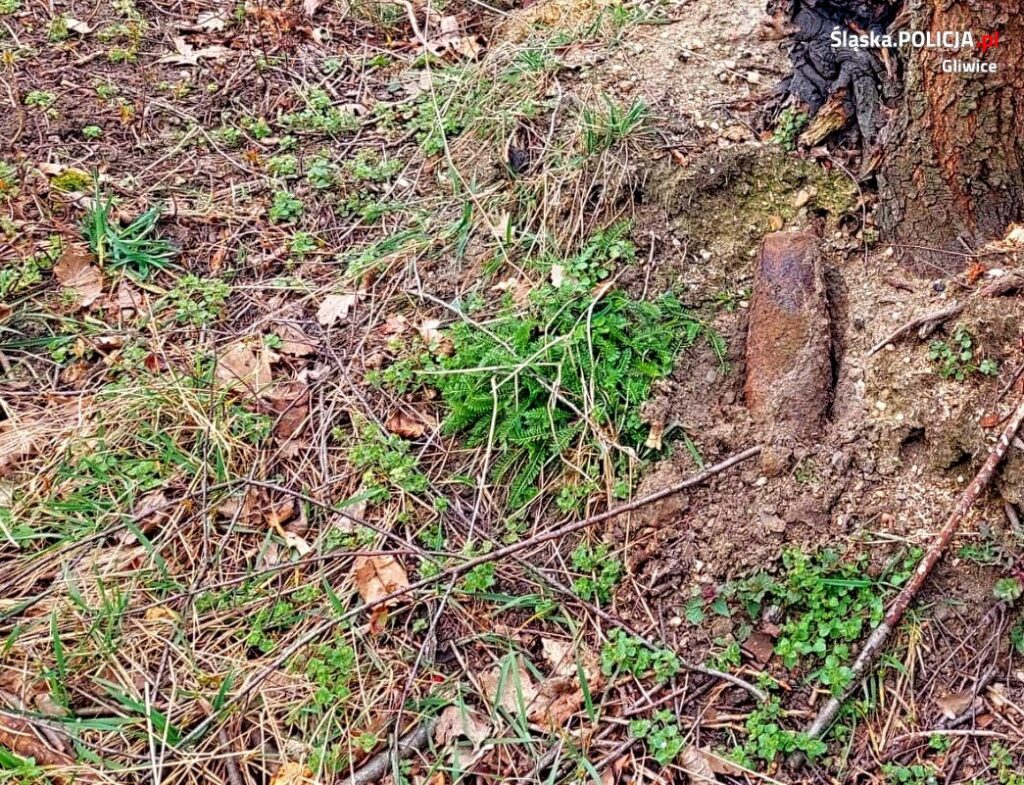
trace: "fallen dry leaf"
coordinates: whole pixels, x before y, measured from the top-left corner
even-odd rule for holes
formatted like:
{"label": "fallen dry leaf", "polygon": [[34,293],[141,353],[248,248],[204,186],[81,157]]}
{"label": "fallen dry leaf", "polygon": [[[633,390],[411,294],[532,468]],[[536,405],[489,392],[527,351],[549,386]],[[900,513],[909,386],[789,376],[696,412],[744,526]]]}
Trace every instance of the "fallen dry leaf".
{"label": "fallen dry leaf", "polygon": [[65,249],[59,261],[54,265],[53,272],[56,279],[61,285],[75,293],[77,307],[82,308],[88,307],[102,295],[103,289],[102,273],[94,263],[92,255],[81,245],[69,244]]}
{"label": "fallen dry leaf", "polygon": [[[146,494],[140,498],[133,508],[132,513],[135,523],[144,534],[149,535],[159,528],[170,519],[172,510],[165,489],[157,489]],[[132,543],[136,542],[136,535],[132,529],[125,532],[123,542]]]}
{"label": "fallen dry leaf", "polygon": [[975,696],[969,691],[962,691],[960,692],[947,694],[936,699],[936,704],[942,713],[946,718],[951,720],[957,717],[969,708],[972,704]]}
{"label": "fallen dry leaf", "polygon": [[492,705],[500,707],[514,716],[518,716],[522,707],[529,711],[538,697],[538,690],[531,677],[522,664],[518,662],[518,667],[513,671],[504,672],[502,667],[496,666],[480,675],[479,680],[485,694]]}
{"label": "fallen dry leaf", "polygon": [[323,327],[328,327],[340,320],[345,319],[356,301],[356,294],[332,294],[326,296],[319,307],[317,314],[317,320]]}
{"label": "fallen dry leaf", "polygon": [[237,521],[243,525],[254,526],[258,525],[262,517],[262,508],[265,500],[260,498],[261,494],[257,488],[250,486],[241,497],[233,496],[220,503],[216,508],[217,514],[228,521]]}
{"label": "fallen dry leaf", "polygon": [[77,399],[44,410],[38,414],[22,416],[9,412],[9,418],[0,422],[0,477],[4,475],[21,460],[34,456],[43,449],[51,449],[57,455],[63,447],[52,442],[55,438],[68,439],[83,426],[88,399]]}
{"label": "fallen dry leaf", "polygon": [[297,552],[300,557],[305,556],[311,552],[312,548],[304,538],[298,534],[289,530],[284,530],[282,538],[285,544],[291,549]]}
{"label": "fallen dry leaf", "polygon": [[92,367],[90,363],[83,361],[78,361],[70,364],[63,368],[60,372],[59,377],[62,383],[76,389],[82,389],[85,381]]}
{"label": "fallen dry leaf", "polygon": [[555,264],[551,266],[550,277],[551,285],[555,288],[560,288],[565,280],[565,269],[563,265]]}
{"label": "fallen dry leaf", "polygon": [[424,342],[429,345],[438,343],[443,339],[443,335],[440,329],[441,321],[436,319],[426,319],[421,322],[417,329]]}
{"label": "fallen dry leaf", "polygon": [[297,509],[294,498],[287,498],[276,505],[270,504],[266,510],[266,520],[267,526],[275,531],[281,538],[288,548],[296,551],[300,557],[307,555],[310,551],[311,547],[298,531],[290,528],[286,530],[283,525],[295,516]]}
{"label": "fallen dry leaf", "polygon": [[309,393],[308,388],[303,382],[296,380],[286,380],[276,384],[267,391],[266,397],[277,417],[272,434],[280,441],[284,442],[295,438],[301,434],[304,429],[309,413]]}
{"label": "fallen dry leaf", "polygon": [[540,697],[531,711],[529,716],[532,721],[542,724],[552,731],[564,727],[573,716],[582,708],[584,700],[582,691],[572,685],[564,685],[569,688],[551,695],[551,684],[547,682],[542,686]]}
{"label": "fallen dry leaf", "polygon": [[993,428],[999,425],[1004,418],[997,412],[988,412],[981,417],[980,424],[983,428]]}
{"label": "fallen dry leaf", "polygon": [[489,736],[491,732],[491,726],[476,712],[469,708],[450,705],[439,714],[434,730],[434,738],[436,743],[443,746],[453,740],[460,738],[464,738],[470,741],[476,750]]}
{"label": "fallen dry leaf", "polygon": [[166,63],[187,66],[198,66],[201,60],[214,60],[222,58],[232,52],[229,48],[220,45],[216,45],[195,49],[182,36],[175,36],[173,40],[175,52],[163,56],[155,62],[161,64]]}
{"label": "fallen dry leaf", "polygon": [[281,341],[281,346],[277,349],[280,353],[298,357],[303,357],[315,353],[317,346],[316,342],[298,327],[289,323],[280,323],[273,326],[273,331]]}
{"label": "fallen dry leaf", "polygon": [[569,719],[583,708],[584,698],[579,671],[582,670],[590,690],[599,690],[603,682],[598,658],[590,651],[584,648],[575,650],[571,642],[544,638],[542,642],[542,650],[545,658],[551,666],[551,675],[538,686],[537,697],[528,715],[531,721],[541,724],[554,731],[565,726]]}
{"label": "fallen dry leaf", "polygon": [[504,292],[516,288],[519,282],[517,277],[513,276],[509,276],[509,277],[500,281],[490,288],[493,290]]}
{"label": "fallen dry leaf", "polygon": [[284,762],[273,776],[270,785],[312,785],[314,774],[310,768],[302,764],[295,762]]}
{"label": "fallen dry leaf", "polygon": [[521,280],[511,275],[509,278],[499,282],[492,287],[492,290],[504,292],[512,291],[512,298],[515,304],[521,306],[525,305],[528,301],[532,290],[530,283],[525,280]]}
{"label": "fallen dry leaf", "polygon": [[474,60],[478,58],[483,50],[482,39],[475,35],[464,35],[457,17],[452,15],[442,17],[438,37],[428,42],[425,48],[436,56],[441,56],[446,52],[452,52],[464,58]]}
{"label": "fallen dry leaf", "polygon": [[716,774],[738,777],[744,774],[744,769],[722,756],[718,755],[705,746],[698,749],[703,756],[711,770]]}
{"label": "fallen dry leaf", "polygon": [[219,355],[215,372],[216,378],[232,386],[244,386],[251,394],[265,394],[271,379],[271,362],[274,355],[260,342],[242,340],[235,342]]}
{"label": "fallen dry leaf", "polygon": [[1016,224],[1011,224],[1005,237],[1002,242],[1003,246],[1009,250],[1020,249],[1024,248],[1024,225]]}
{"label": "fallen dry leaf", "polygon": [[427,428],[427,422],[420,418],[408,415],[403,412],[397,412],[387,420],[385,425],[388,431],[403,438],[414,439],[423,436]]}
{"label": "fallen dry leaf", "polygon": [[199,13],[197,20],[197,25],[204,30],[212,32],[217,32],[225,29],[227,21],[227,12],[223,10],[210,10]]}
{"label": "fallen dry leaf", "polygon": [[109,311],[130,312],[141,312],[148,309],[148,296],[142,291],[137,289],[125,280],[121,280],[114,296],[108,299],[104,307]]}
{"label": "fallen dry leaf", "polygon": [[552,676],[576,676],[575,651],[571,641],[560,640],[544,637],[541,642],[543,655],[551,668]]}
{"label": "fallen dry leaf", "polygon": [[408,326],[408,321],[405,316],[398,314],[392,314],[385,319],[385,322],[380,329],[383,334],[388,335],[397,335],[405,332]]}
{"label": "fallen dry leaf", "polygon": [[750,656],[754,661],[760,665],[764,665],[770,660],[774,653],[774,642],[766,633],[759,631],[753,631],[742,644],[742,650]]}
{"label": "fallen dry leaf", "polygon": [[303,0],[303,10],[307,16],[311,17],[315,14],[322,4],[322,0]]}
{"label": "fallen dry leaf", "polygon": [[715,773],[707,759],[700,749],[693,745],[689,745],[682,750],[679,759],[679,764],[687,773],[690,783],[716,783]]}
{"label": "fallen dry leaf", "polygon": [[146,610],[144,616],[145,620],[150,621],[167,621],[176,622],[180,621],[180,614],[164,605],[155,605]]}
{"label": "fallen dry leaf", "polygon": [[266,518],[268,525],[283,534],[282,525],[288,522],[295,515],[296,509],[295,500],[287,496],[284,500],[276,504],[270,504],[266,506]]}
{"label": "fallen dry leaf", "polygon": [[[394,591],[408,587],[409,583],[405,569],[394,556],[360,556],[355,559],[353,567],[353,576],[357,590],[364,602],[368,604],[376,602]],[[392,605],[398,600],[392,600],[385,605]]]}
{"label": "fallen dry leaf", "polygon": [[87,35],[92,32],[94,28],[86,22],[70,17],[65,17],[65,21],[66,27],[69,31],[74,32],[80,35]]}

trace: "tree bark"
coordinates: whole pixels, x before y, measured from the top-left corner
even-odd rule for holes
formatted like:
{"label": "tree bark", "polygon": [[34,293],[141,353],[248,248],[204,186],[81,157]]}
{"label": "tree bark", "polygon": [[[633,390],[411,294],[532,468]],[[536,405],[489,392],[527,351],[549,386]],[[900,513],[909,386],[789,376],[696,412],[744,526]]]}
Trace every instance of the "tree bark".
{"label": "tree bark", "polygon": [[[1008,224],[1021,218],[1024,207],[1024,3],[1019,0],[980,0],[945,3],[940,0],[908,0],[909,29],[927,31],[971,31],[977,40],[981,34],[999,32],[999,44],[984,55],[938,49],[911,49],[908,54],[902,104],[885,130],[878,176],[880,199],[879,224],[885,238],[895,243],[910,268],[922,274],[954,272],[965,267],[971,250],[1004,234]],[[996,73],[943,73],[943,60],[970,62],[977,59],[996,64]]]}
{"label": "tree bark", "polygon": [[[1024,0],[768,0],[769,15],[789,18],[794,36],[790,56],[795,71],[780,87],[785,101],[813,115],[834,108],[846,135],[859,135],[864,153],[863,172],[876,172],[880,198],[879,225],[884,239],[894,244],[908,268],[925,275],[953,273],[965,267],[978,246],[1004,235],[1007,225],[1024,217]],[[832,47],[829,37],[837,27],[852,35],[872,31],[897,36],[900,30],[929,33],[969,32],[975,37],[975,50],[907,47],[900,53]],[[998,45],[983,53],[979,47],[982,36],[998,33]],[[962,67],[995,64],[995,73],[963,71]],[[945,61],[961,68],[955,72],[943,67]],[[819,121],[816,125],[832,132],[832,125]]]}

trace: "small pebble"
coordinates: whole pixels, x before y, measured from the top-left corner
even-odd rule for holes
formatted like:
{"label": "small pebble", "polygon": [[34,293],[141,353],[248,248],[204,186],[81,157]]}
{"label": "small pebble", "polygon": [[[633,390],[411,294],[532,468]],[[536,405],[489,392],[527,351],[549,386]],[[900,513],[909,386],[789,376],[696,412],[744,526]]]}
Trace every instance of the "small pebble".
{"label": "small pebble", "polygon": [[817,189],[812,186],[807,188],[801,189],[797,193],[793,201],[794,208],[799,209],[805,207],[817,194]]}

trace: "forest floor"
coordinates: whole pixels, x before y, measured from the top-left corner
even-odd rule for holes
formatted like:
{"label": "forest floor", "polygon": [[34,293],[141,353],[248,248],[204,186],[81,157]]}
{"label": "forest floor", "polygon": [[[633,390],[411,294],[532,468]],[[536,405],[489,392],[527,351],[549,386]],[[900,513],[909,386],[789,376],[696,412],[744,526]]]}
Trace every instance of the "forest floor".
{"label": "forest floor", "polygon": [[[993,487],[974,508],[872,675],[859,685],[823,743],[800,733],[828,695],[847,685],[851,660],[981,464],[1023,389],[1022,303],[1010,285],[991,297],[985,287],[1015,280],[1024,241],[1019,232],[968,260],[961,275],[912,276],[877,235],[871,184],[856,180],[856,152],[798,146],[799,116],[765,129],[761,110],[788,65],[784,41],[763,25],[762,2],[543,0],[521,7],[326,0],[232,3],[209,0],[0,0],[0,325],[0,782],[269,784],[513,782],[1024,783],[1024,572],[1024,442],[1016,442]],[[753,455],[653,504],[637,502],[772,438],[743,404],[747,317],[760,238],[782,228],[818,232],[828,290],[833,394],[826,431],[777,460]],[[887,343],[900,324],[955,305],[956,315]],[[798,749],[810,758],[798,772],[784,763]]]}

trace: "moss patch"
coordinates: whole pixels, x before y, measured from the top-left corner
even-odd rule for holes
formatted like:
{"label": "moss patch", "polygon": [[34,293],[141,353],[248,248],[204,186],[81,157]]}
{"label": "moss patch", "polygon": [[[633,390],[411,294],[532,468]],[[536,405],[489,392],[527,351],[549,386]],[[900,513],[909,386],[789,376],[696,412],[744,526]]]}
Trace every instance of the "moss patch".
{"label": "moss patch", "polygon": [[717,264],[729,268],[737,264],[747,265],[752,251],[756,249],[763,235],[794,219],[801,208],[797,196],[804,192],[809,195],[806,205],[809,210],[824,212],[829,225],[856,206],[857,187],[844,173],[826,170],[813,161],[803,160],[774,146],[740,145],[706,154],[684,169],[666,167],[655,172],[648,189],[651,199],[666,210],[673,231],[687,239],[691,248],[706,249],[718,259]]}
{"label": "moss patch", "polygon": [[51,180],[51,187],[55,190],[66,193],[71,192],[88,192],[92,190],[92,178],[88,173],[78,169],[69,168]]}

